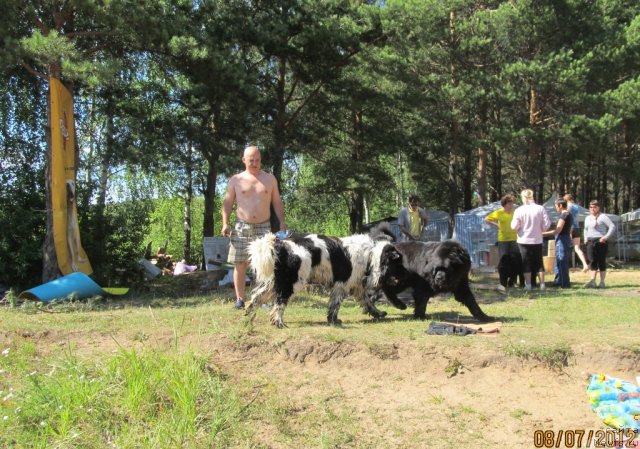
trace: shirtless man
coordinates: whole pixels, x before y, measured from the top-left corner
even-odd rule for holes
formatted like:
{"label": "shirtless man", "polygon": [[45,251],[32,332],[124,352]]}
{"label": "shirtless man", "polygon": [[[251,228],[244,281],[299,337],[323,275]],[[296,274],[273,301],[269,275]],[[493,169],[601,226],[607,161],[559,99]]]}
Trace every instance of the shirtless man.
{"label": "shirtless man", "polygon": [[[231,177],[222,207],[222,235],[230,238],[230,248],[228,262],[234,264],[235,268],[233,277],[236,296],[235,308],[240,309],[244,308],[245,279],[248,266],[248,256],[247,251],[249,243],[255,239],[271,231],[270,224],[270,209],[272,205],[280,224],[280,230],[285,232],[284,206],[280,196],[276,180],[274,176],[261,170],[261,157],[260,150],[255,146],[250,146],[244,149],[242,160],[245,165],[246,170]],[[236,211],[236,218],[232,229],[229,224],[229,220],[234,202],[237,204]]]}

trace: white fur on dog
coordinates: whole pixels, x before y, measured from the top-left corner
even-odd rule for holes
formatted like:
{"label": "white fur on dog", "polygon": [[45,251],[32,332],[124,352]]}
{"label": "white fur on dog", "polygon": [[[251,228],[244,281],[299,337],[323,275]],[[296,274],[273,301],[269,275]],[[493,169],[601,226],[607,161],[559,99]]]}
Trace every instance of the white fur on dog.
{"label": "white fur on dog", "polygon": [[[320,263],[312,268],[312,255],[310,251],[291,240],[276,241],[274,234],[268,234],[251,243],[249,247],[250,263],[255,272],[257,282],[246,309],[250,310],[257,302],[262,302],[267,296],[273,299],[272,291],[275,284],[275,277],[276,243],[285,247],[288,253],[298,256],[301,261],[297,281],[293,286],[294,294],[310,283],[319,284],[331,289],[332,306],[336,308],[336,315],[341,302],[348,296],[353,296],[364,308],[368,299],[366,291],[377,287],[380,275],[380,256],[383,249],[390,242],[375,240],[368,234],[357,234],[339,239],[351,264],[352,272],[345,282],[334,280],[332,264],[326,242],[315,234],[303,236],[312,242],[315,248],[320,250]],[[271,322],[283,327],[282,318],[286,305],[274,305],[271,314]],[[371,308],[375,309],[371,303]]]}

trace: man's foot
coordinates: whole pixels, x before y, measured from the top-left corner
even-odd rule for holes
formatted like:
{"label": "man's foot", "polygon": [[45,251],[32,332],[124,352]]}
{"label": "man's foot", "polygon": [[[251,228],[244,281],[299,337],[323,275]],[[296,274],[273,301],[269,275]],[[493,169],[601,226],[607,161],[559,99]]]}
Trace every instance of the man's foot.
{"label": "man's foot", "polygon": [[598,286],[598,288],[605,288],[605,282],[603,281],[601,281]]}
{"label": "man's foot", "polygon": [[244,301],[242,298],[238,298],[235,303],[234,306],[234,308],[239,309],[243,309],[245,305]]}
{"label": "man's foot", "polygon": [[546,286],[545,283],[540,283],[539,289],[540,291],[544,291],[546,290]]}
{"label": "man's foot", "polygon": [[591,280],[585,284],[584,287],[585,288],[596,288],[596,285],[595,280]]}
{"label": "man's foot", "polygon": [[582,270],[584,273],[588,272],[589,270],[589,266],[584,266]]}
{"label": "man's foot", "polygon": [[530,284],[526,284],[524,288],[524,291],[532,291],[532,286]]}

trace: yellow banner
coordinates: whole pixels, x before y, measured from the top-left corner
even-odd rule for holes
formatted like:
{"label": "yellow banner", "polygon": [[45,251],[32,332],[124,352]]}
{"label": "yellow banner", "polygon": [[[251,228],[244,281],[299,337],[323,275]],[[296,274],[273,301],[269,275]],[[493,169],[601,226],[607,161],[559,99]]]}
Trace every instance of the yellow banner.
{"label": "yellow banner", "polygon": [[73,104],[72,96],[62,83],[57,78],[50,78],[51,138],[51,186],[53,221],[53,231],[58,264],[61,272],[65,275],[78,271],[88,274],[92,274],[92,268],[87,256],[81,245],[77,216],[76,191],[76,161]]}

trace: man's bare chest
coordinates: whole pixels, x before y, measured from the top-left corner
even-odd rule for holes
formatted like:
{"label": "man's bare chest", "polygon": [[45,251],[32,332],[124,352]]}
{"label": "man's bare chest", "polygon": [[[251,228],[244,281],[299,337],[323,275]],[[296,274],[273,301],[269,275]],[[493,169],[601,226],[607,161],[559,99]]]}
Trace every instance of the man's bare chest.
{"label": "man's bare chest", "polygon": [[268,194],[270,190],[270,186],[258,179],[253,180],[244,180],[236,185],[236,194],[244,197],[248,197],[256,195],[264,195]]}

